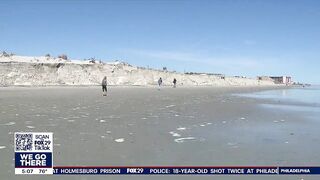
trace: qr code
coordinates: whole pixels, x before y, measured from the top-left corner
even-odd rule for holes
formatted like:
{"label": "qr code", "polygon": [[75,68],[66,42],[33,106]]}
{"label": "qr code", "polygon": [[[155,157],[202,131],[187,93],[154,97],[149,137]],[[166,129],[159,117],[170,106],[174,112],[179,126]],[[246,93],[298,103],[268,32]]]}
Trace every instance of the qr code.
{"label": "qr code", "polygon": [[16,134],[15,138],[16,146],[16,151],[32,151],[33,145],[33,134]]}
{"label": "qr code", "polygon": [[39,135],[35,135],[35,150],[51,150],[50,147],[51,149],[51,144],[52,142],[49,135],[45,134],[37,134]]}

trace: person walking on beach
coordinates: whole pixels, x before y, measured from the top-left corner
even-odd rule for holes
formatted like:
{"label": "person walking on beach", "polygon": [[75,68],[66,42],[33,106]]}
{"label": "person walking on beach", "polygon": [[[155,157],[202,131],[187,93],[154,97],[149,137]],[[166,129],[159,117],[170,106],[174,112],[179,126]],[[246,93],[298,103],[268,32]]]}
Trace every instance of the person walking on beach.
{"label": "person walking on beach", "polygon": [[176,78],[174,78],[173,83],[173,88],[176,88],[176,84],[177,82]]}
{"label": "person walking on beach", "polygon": [[107,77],[105,76],[102,81],[102,86],[103,96],[106,96],[107,94]]}
{"label": "person walking on beach", "polygon": [[158,87],[159,91],[162,84],[162,78],[160,77],[158,81],[158,82],[159,89]]}

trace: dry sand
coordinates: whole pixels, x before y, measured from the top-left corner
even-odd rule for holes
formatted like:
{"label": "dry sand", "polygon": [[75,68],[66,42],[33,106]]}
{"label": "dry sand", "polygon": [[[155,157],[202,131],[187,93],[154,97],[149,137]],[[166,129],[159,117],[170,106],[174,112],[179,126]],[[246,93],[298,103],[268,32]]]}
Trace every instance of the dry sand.
{"label": "dry sand", "polygon": [[166,176],[19,176],[14,176],[13,143],[13,133],[19,131],[46,131],[54,133],[54,165],[59,166],[85,165],[89,166],[136,165],[144,166],[153,165],[209,165],[214,166],[243,165],[288,166],[319,165],[320,134],[318,131],[319,123],[308,119],[302,114],[290,113],[286,111],[261,108],[258,104],[263,103],[268,103],[267,100],[260,100],[236,96],[230,94],[263,90],[258,88],[164,88],[159,91],[155,88],[132,88],[110,87],[107,97],[102,97],[101,87],[51,87],[49,88],[0,88],[0,95],[0,179],[115,179],[204,179],[300,179],[308,180],[320,178],[315,176]]}

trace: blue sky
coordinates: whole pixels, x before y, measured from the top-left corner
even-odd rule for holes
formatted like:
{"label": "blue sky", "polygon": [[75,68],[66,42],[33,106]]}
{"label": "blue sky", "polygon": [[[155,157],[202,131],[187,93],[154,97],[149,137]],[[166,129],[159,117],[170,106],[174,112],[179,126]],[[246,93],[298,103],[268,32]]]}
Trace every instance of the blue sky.
{"label": "blue sky", "polygon": [[320,1],[316,0],[220,0],[120,0],[116,1],[88,0],[57,0],[53,1],[39,0],[10,0],[6,1],[0,0],[0,49],[20,55],[40,56],[49,53],[55,56],[62,53],[66,54],[72,59],[81,59],[93,57],[107,61],[114,60],[122,60],[134,65],[161,68],[165,65],[170,70],[221,73],[229,75],[240,75],[252,77],[259,75],[291,75],[295,81],[320,84]]}

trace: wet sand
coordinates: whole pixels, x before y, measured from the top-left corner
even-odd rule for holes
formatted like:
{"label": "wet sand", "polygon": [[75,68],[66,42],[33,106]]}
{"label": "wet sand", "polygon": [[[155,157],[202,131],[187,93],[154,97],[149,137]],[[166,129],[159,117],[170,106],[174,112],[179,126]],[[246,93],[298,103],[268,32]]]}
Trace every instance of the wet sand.
{"label": "wet sand", "polygon": [[0,157],[1,161],[0,174],[0,179],[143,179],[238,179],[319,179],[315,176],[185,176],[50,176],[14,176],[14,166],[13,133],[20,131],[54,132],[54,166],[61,166],[121,166],[132,165],[137,166],[178,165],[193,166],[191,165],[226,166],[238,165],[245,166],[318,166],[320,161],[320,143],[319,122],[307,118],[304,114],[265,108],[257,105],[271,103],[266,100],[235,96],[231,94],[238,93],[246,93],[264,89],[255,88],[164,88],[159,91],[155,88],[144,88],[140,87],[130,88],[113,87],[109,88],[108,96],[103,98],[100,87],[56,87],[34,88],[0,88]]}

